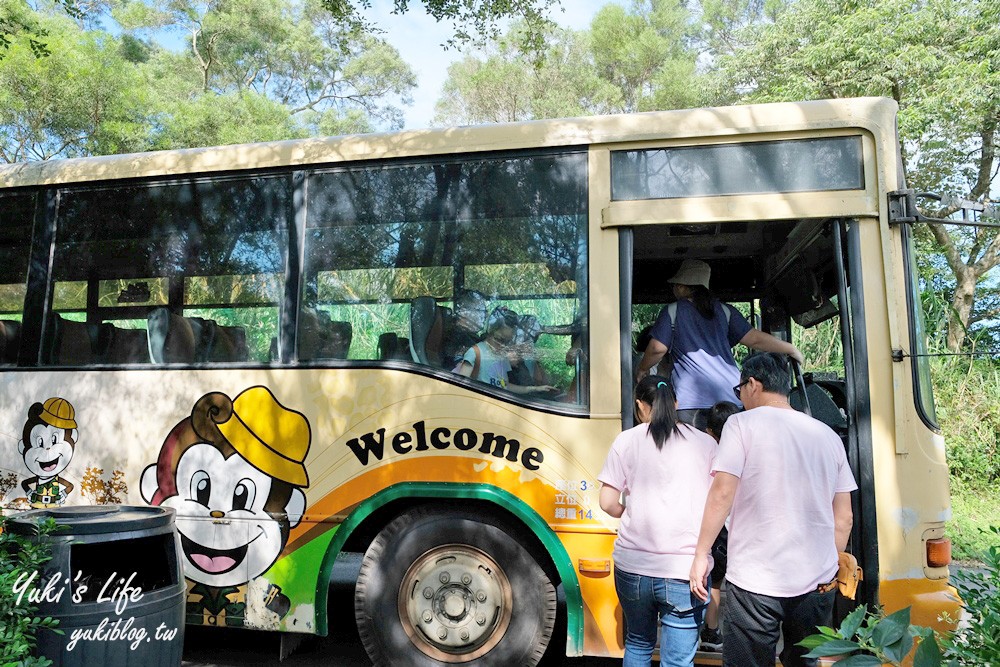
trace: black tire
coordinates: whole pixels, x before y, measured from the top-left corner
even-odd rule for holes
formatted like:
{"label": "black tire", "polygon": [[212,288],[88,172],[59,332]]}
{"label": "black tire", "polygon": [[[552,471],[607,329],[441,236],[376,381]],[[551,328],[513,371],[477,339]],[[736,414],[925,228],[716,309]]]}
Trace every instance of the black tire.
{"label": "black tire", "polygon": [[466,667],[533,667],[541,659],[552,636],[558,603],[551,579],[503,522],[458,509],[425,506],[409,510],[392,521],[379,533],[364,555],[355,593],[355,615],[361,640],[372,662],[379,667],[437,667],[451,664]]}

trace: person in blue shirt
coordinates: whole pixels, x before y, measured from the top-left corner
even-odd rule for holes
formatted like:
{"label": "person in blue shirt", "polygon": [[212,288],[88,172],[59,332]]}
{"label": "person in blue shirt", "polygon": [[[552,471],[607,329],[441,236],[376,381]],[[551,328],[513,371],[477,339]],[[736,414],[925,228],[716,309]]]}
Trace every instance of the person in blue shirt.
{"label": "person in blue shirt", "polygon": [[732,401],[734,388],[740,381],[740,374],[731,349],[738,343],[757,350],[787,354],[801,365],[804,356],[793,345],[752,327],[737,309],[716,299],[709,289],[711,269],[706,262],[689,259],[683,261],[677,273],[669,279],[677,301],[662,310],[651,332],[651,338],[636,369],[636,381],[640,380],[669,353],[673,365],[672,378],[678,404],[678,418],[702,430],[706,429],[708,412],[712,406],[721,401]]}

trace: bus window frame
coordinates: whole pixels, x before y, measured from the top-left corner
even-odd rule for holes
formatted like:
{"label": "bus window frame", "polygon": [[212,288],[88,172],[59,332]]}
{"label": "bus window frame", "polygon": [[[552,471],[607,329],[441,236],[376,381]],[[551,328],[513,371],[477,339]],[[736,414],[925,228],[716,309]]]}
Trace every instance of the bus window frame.
{"label": "bus window frame", "polygon": [[[907,324],[910,352],[911,377],[916,411],[924,425],[936,433],[941,433],[936,413],[926,344],[918,330],[918,317],[920,330],[927,331],[922,308],[917,298],[919,286],[911,224],[900,224],[900,235],[903,260],[904,277],[906,282]],[[925,384],[930,391],[925,391]],[[928,400],[930,409],[928,414]]]}

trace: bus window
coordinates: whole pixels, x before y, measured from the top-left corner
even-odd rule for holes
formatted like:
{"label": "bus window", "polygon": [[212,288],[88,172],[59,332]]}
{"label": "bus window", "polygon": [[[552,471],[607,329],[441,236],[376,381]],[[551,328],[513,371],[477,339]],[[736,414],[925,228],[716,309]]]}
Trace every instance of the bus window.
{"label": "bus window", "polygon": [[0,196],[0,365],[16,365],[20,345],[22,317],[29,261],[31,233],[35,207],[35,194],[30,193]]}
{"label": "bus window", "polygon": [[285,176],[258,176],[64,190],[61,194],[53,266],[52,314],[45,328],[42,357],[45,364],[60,366],[149,363],[198,365],[216,362],[267,362],[272,339],[278,335],[278,310],[283,290],[291,180]]}
{"label": "bus window", "polygon": [[[307,186],[307,225],[297,348],[299,361],[345,360],[409,361],[444,372],[455,370],[470,347],[483,340],[486,313],[503,306],[537,324],[528,340],[522,330],[519,344],[512,338],[497,355],[506,357],[513,373],[526,362],[530,370],[519,375],[536,385],[549,384],[559,389],[530,396],[541,400],[567,400],[576,368],[567,364],[572,325],[585,312],[587,239],[586,154],[574,152],[556,155],[528,155],[329,170],[310,175]],[[479,317],[462,317],[465,294],[477,294]],[[385,344],[387,340],[397,341],[394,349]],[[493,384],[505,385],[514,375]]]}

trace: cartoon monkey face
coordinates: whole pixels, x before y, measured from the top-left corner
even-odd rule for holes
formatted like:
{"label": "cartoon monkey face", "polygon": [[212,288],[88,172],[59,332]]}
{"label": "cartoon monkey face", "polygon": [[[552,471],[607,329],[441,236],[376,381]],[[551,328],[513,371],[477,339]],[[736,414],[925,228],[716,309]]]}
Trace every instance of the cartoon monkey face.
{"label": "cartoon monkey face", "polygon": [[[147,503],[174,508],[177,512],[176,523],[186,558],[185,573],[188,579],[213,587],[239,586],[263,574],[274,564],[305,511],[306,497],[301,487],[309,484],[302,461],[307,453],[310,435],[305,417],[280,405],[265,387],[254,387],[244,391],[235,401],[216,391],[199,399],[189,416],[173,428],[162,445],[157,462],[146,467],[140,479],[140,493]],[[273,444],[264,444],[249,428],[258,427]],[[243,420],[236,417],[235,407],[240,407],[247,416]],[[272,433],[268,429],[274,422],[285,426]],[[260,421],[270,415],[275,422]]]}
{"label": "cartoon monkey face", "polygon": [[73,457],[74,449],[74,444],[77,438],[77,430],[60,428],[43,423],[36,423],[31,427],[27,441],[21,441],[19,448],[26,467],[33,475],[37,475],[41,479],[49,479],[53,478],[65,470]]}
{"label": "cartoon monkey face", "polygon": [[277,559],[284,545],[288,527],[296,525],[304,508],[305,498],[301,490],[294,488],[285,510],[289,516],[287,525],[271,517],[263,507],[270,496],[273,479],[252,466],[238,454],[225,458],[217,446],[201,442],[186,449],[177,463],[176,480],[177,494],[163,501],[161,505],[177,509],[176,527],[181,536],[182,548],[189,562],[186,571],[187,577],[204,584],[218,587],[242,584],[266,572]]}

